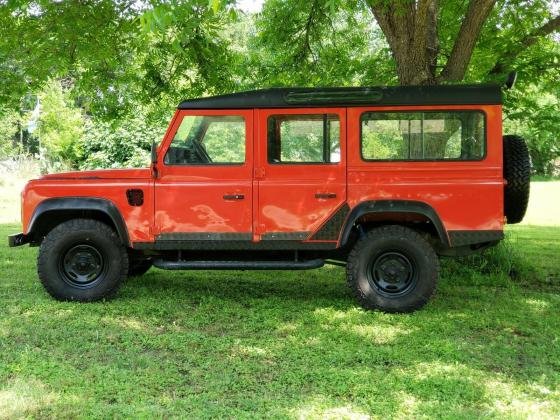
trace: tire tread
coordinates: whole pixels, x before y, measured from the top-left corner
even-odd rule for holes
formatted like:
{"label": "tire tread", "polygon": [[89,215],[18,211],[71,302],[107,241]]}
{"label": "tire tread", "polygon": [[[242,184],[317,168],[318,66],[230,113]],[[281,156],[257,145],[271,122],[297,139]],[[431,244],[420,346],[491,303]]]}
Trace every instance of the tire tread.
{"label": "tire tread", "polygon": [[[37,268],[38,276],[44,288],[54,299],[70,301],[77,300],[85,302],[97,301],[114,297],[123,281],[127,277],[128,269],[128,260],[126,250],[115,231],[106,224],[96,220],[79,218],[69,220],[58,225],[49,232],[43,240],[37,258]],[[51,251],[55,246],[57,242],[64,239],[69,233],[78,231],[83,232],[92,231],[100,233],[111,240],[118,248],[121,254],[120,256],[123,263],[120,268],[119,279],[113,286],[105,289],[101,294],[78,299],[61,296],[52,286],[49,280],[46,266],[48,258],[52,258]]]}
{"label": "tire tread", "polygon": [[[437,286],[440,269],[439,259],[430,244],[417,232],[407,227],[398,225],[387,225],[370,230],[363,238],[361,238],[357,243],[349,254],[347,262],[347,284],[360,305],[366,309],[376,309],[392,313],[399,313],[412,312],[424,306],[433,295]],[[356,269],[360,259],[363,248],[369,243],[367,242],[382,237],[396,237],[419,244],[423,253],[427,256],[434,268],[432,282],[433,286],[428,294],[422,295],[420,299],[412,303],[394,308],[381,307],[368,299],[364,292],[360,287],[356,273]]]}

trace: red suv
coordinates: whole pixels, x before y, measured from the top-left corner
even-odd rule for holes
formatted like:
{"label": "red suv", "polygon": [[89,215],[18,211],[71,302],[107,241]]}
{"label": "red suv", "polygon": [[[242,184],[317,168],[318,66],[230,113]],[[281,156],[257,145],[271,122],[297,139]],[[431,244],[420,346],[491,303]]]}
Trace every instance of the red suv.
{"label": "red suv", "polygon": [[11,247],[27,243],[40,247],[37,274],[48,292],[57,299],[87,301],[111,297],[126,276],[141,275],[153,266],[163,269],[309,269],[331,264],[346,266],[348,283],[361,306],[392,312],[408,312],[423,306],[434,292],[439,272],[438,255],[457,256],[484,249],[502,240],[504,224],[520,222],[525,212],[529,193],[529,159],[526,145],[519,136],[502,136],[502,96],[500,86],[467,86],[340,88],[309,89],[301,88],[268,89],[183,101],[179,106],[159,147],[153,147],[151,168],[141,169],[103,170],[52,174],[29,182],[22,193],[23,232],[9,237]]}

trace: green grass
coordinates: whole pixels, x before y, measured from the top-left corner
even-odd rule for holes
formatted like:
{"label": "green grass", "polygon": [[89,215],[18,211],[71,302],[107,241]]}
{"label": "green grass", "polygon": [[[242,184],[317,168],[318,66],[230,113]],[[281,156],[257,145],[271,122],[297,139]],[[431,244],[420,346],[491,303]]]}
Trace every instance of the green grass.
{"label": "green grass", "polygon": [[[37,280],[35,269],[36,248],[0,248],[0,417],[262,417],[433,417],[560,417],[560,269],[560,227],[517,226],[509,229],[509,242],[485,256],[443,261],[443,274],[437,294],[424,310],[408,315],[391,315],[361,310],[347,292],[342,268],[328,268],[305,272],[166,272],[153,269],[144,276],[128,280],[114,301],[88,304],[57,302],[48,297]],[[19,230],[17,225],[0,225],[0,237]]]}
{"label": "green grass", "polygon": [[541,182],[558,181],[560,180],[560,176],[552,176],[536,175],[532,175],[531,178],[531,182],[535,182],[536,181]]}

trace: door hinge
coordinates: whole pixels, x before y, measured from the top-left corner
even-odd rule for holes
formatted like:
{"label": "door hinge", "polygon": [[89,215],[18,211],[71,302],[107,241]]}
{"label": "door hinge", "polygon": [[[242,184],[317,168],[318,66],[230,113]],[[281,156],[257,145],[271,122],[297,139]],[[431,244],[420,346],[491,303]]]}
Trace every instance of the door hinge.
{"label": "door hinge", "polygon": [[260,179],[264,178],[265,174],[265,172],[264,168],[256,168],[258,167],[254,168],[254,178],[256,179]]}

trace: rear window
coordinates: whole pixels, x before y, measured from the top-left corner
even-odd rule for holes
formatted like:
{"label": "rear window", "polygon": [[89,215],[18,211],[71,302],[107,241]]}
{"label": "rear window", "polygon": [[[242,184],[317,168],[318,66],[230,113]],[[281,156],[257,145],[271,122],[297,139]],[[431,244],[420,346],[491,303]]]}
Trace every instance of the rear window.
{"label": "rear window", "polygon": [[486,152],[486,139],[485,114],[479,111],[447,111],[443,112],[367,112],[361,115],[361,152],[363,160],[374,161],[428,161],[447,160],[470,161],[483,159]]}

